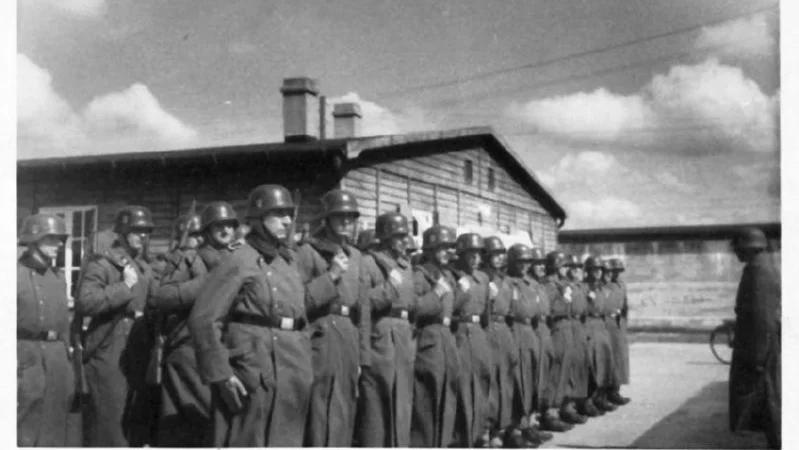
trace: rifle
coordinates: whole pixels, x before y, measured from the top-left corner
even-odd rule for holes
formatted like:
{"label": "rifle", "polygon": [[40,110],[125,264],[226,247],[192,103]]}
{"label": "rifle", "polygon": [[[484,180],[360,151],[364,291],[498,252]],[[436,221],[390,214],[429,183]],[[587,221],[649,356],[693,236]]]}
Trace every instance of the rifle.
{"label": "rifle", "polygon": [[[160,386],[163,379],[163,365],[166,336],[163,329],[164,327],[165,315],[155,312],[151,315],[153,322],[153,333],[155,337],[154,344],[149,361],[145,379],[147,384],[153,386]],[[179,251],[185,247],[188,237],[189,228],[188,223],[182,232],[176,250]],[[193,199],[188,215],[189,221],[196,212],[196,200]]]}
{"label": "rifle", "polygon": [[297,242],[295,238],[297,218],[298,219],[299,206],[301,202],[301,192],[298,187],[294,192],[294,207],[292,215],[292,221],[289,227],[287,235],[287,245],[291,250],[295,250]]}

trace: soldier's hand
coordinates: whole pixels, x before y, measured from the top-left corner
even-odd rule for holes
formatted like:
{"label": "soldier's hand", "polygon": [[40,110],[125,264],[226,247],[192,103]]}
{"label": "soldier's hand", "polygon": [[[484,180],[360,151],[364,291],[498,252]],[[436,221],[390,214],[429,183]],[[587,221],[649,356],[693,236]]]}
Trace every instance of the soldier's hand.
{"label": "soldier's hand", "polygon": [[492,299],[492,300],[496,298],[499,292],[499,290],[497,286],[494,282],[490,282],[489,285],[489,298]]}
{"label": "soldier's hand", "polygon": [[123,271],[123,275],[124,283],[131,289],[138,281],[138,275],[135,269],[132,265],[128,264]]}
{"label": "soldier's hand", "polygon": [[434,291],[438,297],[442,297],[453,290],[450,286],[449,283],[447,283],[443,277],[438,279]]}
{"label": "soldier's hand", "polygon": [[458,280],[458,284],[460,288],[463,292],[467,292],[470,288],[471,286],[469,281],[466,277],[462,277]]}
{"label": "soldier's hand", "polygon": [[397,270],[396,269],[392,269],[389,275],[389,280],[392,285],[396,288],[398,288],[402,284],[403,280],[402,274]]}
{"label": "soldier's hand", "polygon": [[248,395],[245,387],[241,381],[234,375],[219,384],[219,389],[221,397],[226,404],[230,412],[237,413],[243,409],[243,401],[242,399]]}
{"label": "soldier's hand", "polygon": [[349,259],[343,252],[339,252],[332,259],[329,271],[331,277],[334,281],[339,279],[343,273],[348,271],[349,267]]}

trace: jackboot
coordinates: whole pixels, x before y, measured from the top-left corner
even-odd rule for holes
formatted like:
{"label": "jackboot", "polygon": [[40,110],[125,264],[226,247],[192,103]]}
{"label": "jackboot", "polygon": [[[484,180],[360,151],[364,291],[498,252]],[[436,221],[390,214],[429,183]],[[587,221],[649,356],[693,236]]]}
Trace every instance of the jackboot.
{"label": "jackboot", "polygon": [[599,416],[604,415],[604,411],[601,410],[596,407],[591,398],[587,399],[581,399],[577,404],[577,409],[578,413],[584,416],[591,417],[595,417]]}
{"label": "jackboot", "polygon": [[593,401],[594,405],[600,410],[605,412],[609,412],[617,410],[617,406],[607,400],[605,391],[601,390],[596,393]]}
{"label": "jackboot", "polygon": [[621,396],[621,395],[618,389],[615,389],[608,394],[607,399],[610,402],[617,405],[625,405],[631,401],[631,398]]}
{"label": "jackboot", "polygon": [[569,430],[573,429],[573,425],[564,422],[559,419],[557,410],[553,409],[550,409],[543,413],[541,418],[540,425],[541,429],[546,431],[559,432],[569,431]]}
{"label": "jackboot", "polygon": [[569,399],[563,401],[564,402],[559,412],[560,419],[565,422],[571,424],[583,424],[587,422],[587,418],[578,413],[575,407],[574,402]]}

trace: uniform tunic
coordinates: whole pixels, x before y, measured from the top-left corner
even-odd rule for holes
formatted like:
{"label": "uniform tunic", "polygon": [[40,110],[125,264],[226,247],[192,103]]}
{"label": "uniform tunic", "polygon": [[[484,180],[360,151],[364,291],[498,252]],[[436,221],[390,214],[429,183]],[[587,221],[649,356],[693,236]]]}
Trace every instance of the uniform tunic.
{"label": "uniform tunic", "polygon": [[606,291],[604,312],[606,316],[605,322],[609,333],[611,345],[613,350],[614,382],[616,387],[629,382],[629,370],[626,364],[625,354],[628,350],[628,344],[626,332],[622,325],[621,311],[623,306],[624,299],[624,295],[619,285],[613,282],[609,282],[603,286]]}
{"label": "uniform tunic", "polygon": [[584,283],[577,281],[569,281],[572,288],[572,302],[571,309],[573,316],[572,322],[573,340],[575,348],[575,362],[572,368],[570,380],[570,391],[572,396],[578,398],[584,398],[588,396],[588,383],[590,370],[588,337],[587,326],[587,313],[588,303],[587,290]]}
{"label": "uniform tunic", "polygon": [[[489,313],[489,278],[483,271],[475,270],[471,273],[464,272],[456,265],[451,268],[456,280],[466,279],[470,287],[464,292],[458,282],[455,288],[455,317],[458,318],[455,334],[462,374],[460,378],[459,399],[459,410],[460,414],[456,423],[456,432],[462,433],[458,438],[460,446],[472,446],[479,439],[485,429],[490,427],[488,398],[490,389],[492,368],[490,347],[482,323],[486,321]],[[479,320],[475,323],[474,316],[479,316]]]}
{"label": "uniform tunic", "polygon": [[161,388],[162,403],[158,429],[158,446],[165,447],[183,446],[187,447],[210,446],[212,442],[210,438],[211,425],[210,414],[211,391],[209,386],[203,383],[198,373],[195,355],[187,325],[188,315],[207,277],[208,268],[195,250],[175,250],[167,260],[160,286],[148,300],[149,306],[165,316],[163,333],[165,337],[163,369],[163,380]]}
{"label": "uniform tunic", "polygon": [[508,277],[508,284],[511,289],[511,315],[513,319],[512,331],[517,350],[517,355],[518,364],[514,371],[514,378],[516,389],[516,404],[514,410],[514,419],[518,420],[523,417],[528,416],[534,411],[538,395],[539,365],[540,361],[541,341],[533,326],[533,321],[543,313],[540,294],[536,281],[523,277]]}
{"label": "uniform tunic", "polygon": [[[355,440],[361,447],[406,447],[410,444],[413,385],[414,345],[412,341],[412,327],[408,319],[400,316],[410,317],[415,301],[415,294],[412,268],[406,259],[395,259],[386,251],[368,252],[364,259],[372,278],[369,282],[369,299],[372,309],[372,323],[370,353],[369,358],[371,364],[363,370],[360,382],[360,392]],[[399,271],[402,277],[402,282],[397,289],[388,281],[391,269]]]}
{"label": "uniform tunic", "polygon": [[549,320],[554,352],[554,356],[550,363],[548,381],[549,392],[548,401],[549,407],[558,407],[565,398],[572,395],[570,383],[572,371],[579,353],[574,341],[573,325],[570,318],[572,314],[572,301],[574,293],[568,282],[549,276],[542,285],[546,291],[550,302]]}
{"label": "uniform tunic", "polygon": [[534,316],[533,327],[539,342],[534,359],[537,363],[533,366],[536,398],[534,404],[536,410],[542,412],[551,407],[555,406],[550,399],[556,395],[557,383],[553,385],[550,374],[555,356],[555,351],[551,331],[547,323],[550,312],[550,300],[548,292],[540,282],[531,279],[530,284],[537,293],[537,301],[538,307]]}
{"label": "uniform tunic", "polygon": [[770,446],[779,445],[781,426],[781,369],[780,336],[781,288],[780,275],[766,253],[759,253],[744,269],[737,293],[735,310],[736,316],[734,348],[730,372],[729,397],[729,424],[731,431],[754,430],[765,430]]}
{"label": "uniform tunic", "polygon": [[[87,446],[122,447],[144,445],[149,441],[151,432],[150,389],[144,382],[146,368],[149,361],[152,338],[146,321],[142,315],[154,280],[148,263],[140,257],[132,258],[121,246],[119,237],[107,254],[101,253],[95,254],[88,262],[84,271],[79,294],[75,304],[77,314],[92,318],[85,335],[84,354],[85,368],[89,397],[84,410],[84,437]],[[128,260],[138,273],[138,281],[131,289],[124,283],[123,268],[119,262]]]}
{"label": "uniform tunic", "polygon": [[[69,361],[68,348],[69,317],[65,281],[55,270],[42,264],[26,251],[18,261],[17,292],[17,445],[21,447],[46,446],[69,446],[68,437],[68,416],[74,391],[74,373]],[[49,340],[42,339],[48,332],[52,332]]]}
{"label": "uniform tunic", "polygon": [[[369,365],[369,339],[371,324],[371,311],[368,301],[367,281],[360,251],[349,245],[340,246],[329,241],[322,235],[308,240],[298,251],[298,262],[303,281],[307,287],[306,307],[311,324],[311,340],[313,355],[314,379],[308,427],[306,431],[306,445],[317,447],[349,447],[352,443],[357,401],[358,368]],[[349,269],[334,283],[328,273],[330,262],[337,252],[343,250],[349,259]],[[343,316],[342,309],[349,314]]]}
{"label": "uniform tunic", "polygon": [[457,404],[458,377],[460,370],[456,342],[449,325],[445,323],[445,318],[452,319],[454,295],[451,291],[439,298],[434,290],[439,278],[443,276],[445,280],[454,290],[455,282],[450,271],[443,271],[433,264],[428,263],[414,268],[414,283],[418,304],[415,315],[418,328],[417,345],[414,367],[414,382],[411,436],[410,446],[415,447],[435,448],[448,447],[454,443],[453,436]]}
{"label": "uniform tunic", "polygon": [[305,291],[293,252],[282,246],[278,247],[251,231],[244,244],[212,271],[189,316],[189,329],[194,342],[200,375],[206,383],[217,383],[230,379],[234,374],[242,383],[248,392],[241,411],[231,411],[221,398],[216,386],[212,386],[212,408],[214,412],[214,446],[262,447],[266,446],[297,447],[302,445],[313,380],[310,338],[307,332],[266,325],[267,321],[298,326],[306,321]]}
{"label": "uniform tunic", "polygon": [[512,310],[513,290],[510,278],[498,272],[491,270],[487,270],[487,274],[498,289],[498,294],[492,305],[491,317],[486,332],[491,350],[492,364],[492,373],[491,386],[489,392],[489,416],[494,428],[505,429],[512,424],[515,375],[519,362],[519,349],[508,322]]}
{"label": "uniform tunic", "polygon": [[587,292],[586,297],[587,301],[585,329],[587,335],[588,359],[592,384],[599,388],[609,388],[614,385],[615,375],[612,350],[609,331],[602,316],[605,311],[605,300],[608,292],[601,282],[586,282],[584,286]]}

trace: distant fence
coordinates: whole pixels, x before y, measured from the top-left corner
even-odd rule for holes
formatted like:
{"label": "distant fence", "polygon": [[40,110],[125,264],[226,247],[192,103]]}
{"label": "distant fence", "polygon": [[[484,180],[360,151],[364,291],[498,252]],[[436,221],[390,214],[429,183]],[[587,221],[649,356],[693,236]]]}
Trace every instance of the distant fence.
{"label": "distant fence", "polygon": [[734,308],[737,282],[684,282],[642,282],[628,283],[628,298],[630,311],[628,324],[631,328],[641,330],[692,330],[697,331],[710,330],[720,324],[722,320],[734,317]]}

